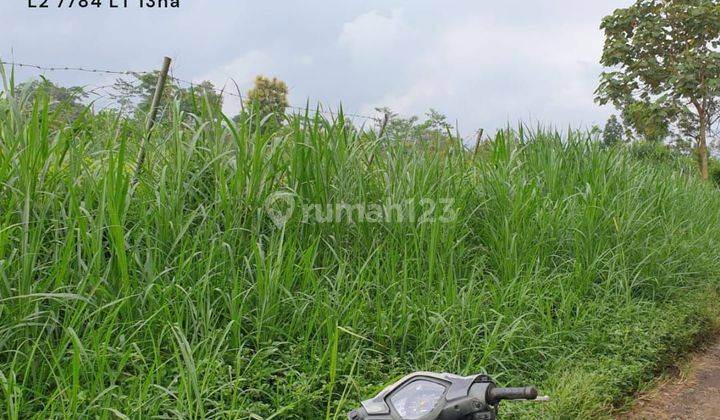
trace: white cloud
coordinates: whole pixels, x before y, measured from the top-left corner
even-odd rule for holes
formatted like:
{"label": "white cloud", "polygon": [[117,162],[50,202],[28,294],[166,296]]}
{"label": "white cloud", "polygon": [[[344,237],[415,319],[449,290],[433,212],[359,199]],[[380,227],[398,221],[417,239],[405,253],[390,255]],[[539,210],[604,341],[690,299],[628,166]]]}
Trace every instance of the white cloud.
{"label": "white cloud", "polygon": [[408,88],[399,92],[389,93],[373,104],[367,104],[362,107],[362,112],[366,113],[370,113],[374,112],[375,107],[382,106],[387,106],[395,112],[407,115],[421,113],[429,108],[423,108],[421,105],[427,103],[437,97],[437,90],[433,83],[420,81],[412,85]]}
{"label": "white cloud", "polygon": [[540,24],[519,26],[512,23],[471,16],[445,22],[433,37],[428,38],[421,51],[401,63],[406,71],[396,68],[392,70],[406,75],[391,92],[365,102],[362,108],[366,110],[379,106],[387,106],[403,114],[422,114],[429,108],[435,108],[449,115],[451,119],[458,118],[466,133],[480,127],[492,129],[519,121],[531,119],[559,125],[602,122],[607,111],[600,108],[592,101],[601,67],[597,63],[602,47],[602,35],[596,25],[582,23],[553,25]]}
{"label": "white cloud", "polygon": [[242,89],[250,87],[256,75],[261,74],[271,74],[275,65],[274,60],[266,53],[256,50],[252,50],[213,70],[195,79],[198,82],[205,80],[209,80],[219,87],[227,85],[232,86],[236,84]]}
{"label": "white cloud", "polygon": [[340,45],[349,50],[353,57],[360,60],[378,58],[393,51],[397,44],[409,35],[409,28],[405,20],[401,9],[394,9],[387,15],[375,10],[360,15],[351,21],[343,24],[339,40]]}

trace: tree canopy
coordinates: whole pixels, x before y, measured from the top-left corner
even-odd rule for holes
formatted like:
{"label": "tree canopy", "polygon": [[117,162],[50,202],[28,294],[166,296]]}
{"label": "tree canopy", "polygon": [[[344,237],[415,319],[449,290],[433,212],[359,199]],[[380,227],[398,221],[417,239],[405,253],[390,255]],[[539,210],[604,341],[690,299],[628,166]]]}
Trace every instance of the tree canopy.
{"label": "tree canopy", "polygon": [[702,179],[708,179],[708,159],[707,136],[710,126],[716,117],[717,103],[720,95],[720,3],[716,0],[637,0],[632,6],[619,9],[603,19],[601,26],[606,36],[601,63],[609,69],[602,74],[596,98],[600,104],[611,103],[622,110],[624,119],[635,131],[649,139],[666,138],[672,126],[683,124],[686,132],[694,133]]}
{"label": "tree canopy", "polygon": [[245,105],[257,112],[263,118],[270,116],[275,123],[280,123],[286,109],[289,105],[288,96],[288,88],[285,82],[274,77],[271,79],[261,75],[257,75],[254,81],[254,87],[248,91]]}
{"label": "tree canopy", "polygon": [[[200,114],[207,103],[211,109],[218,110],[222,109],[223,99],[222,95],[211,82],[207,81],[185,87],[181,87],[177,81],[169,78],[164,89],[162,103],[167,104],[172,99],[177,99],[182,113]],[[159,73],[158,71],[134,74],[132,79],[118,79],[114,85],[119,103],[127,110],[144,115],[149,109],[154,93]]]}
{"label": "tree canopy", "polygon": [[441,142],[453,137],[452,133],[453,127],[447,120],[445,115],[433,109],[428,110],[425,115],[425,120],[421,122],[417,116],[413,116],[406,118],[400,117],[387,107],[375,108],[380,113],[388,115],[388,120],[385,132],[391,138],[403,141],[430,141]]}
{"label": "tree canopy", "polygon": [[603,144],[608,147],[611,147],[621,142],[622,142],[623,132],[622,126],[615,115],[612,115],[608,120],[602,133],[603,137]]}
{"label": "tree canopy", "polygon": [[55,121],[66,122],[73,120],[79,116],[85,108],[83,101],[88,95],[84,88],[79,86],[64,87],[57,85],[45,77],[39,79],[31,80],[23,83],[16,87],[16,95],[27,99],[26,103],[32,103],[37,96],[41,95],[46,97],[48,101],[48,107],[50,112],[56,114]]}

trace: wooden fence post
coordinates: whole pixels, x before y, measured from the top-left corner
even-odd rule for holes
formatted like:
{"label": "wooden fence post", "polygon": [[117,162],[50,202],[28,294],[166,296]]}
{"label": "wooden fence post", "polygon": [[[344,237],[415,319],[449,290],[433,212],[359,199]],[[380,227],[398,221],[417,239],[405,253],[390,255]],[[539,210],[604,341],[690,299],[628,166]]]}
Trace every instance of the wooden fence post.
{"label": "wooden fence post", "polygon": [[378,137],[379,138],[383,136],[385,132],[387,125],[388,124],[390,115],[389,112],[384,112],[384,115],[382,123],[380,129]]}
{"label": "wooden fence post", "polygon": [[[390,114],[389,112],[385,111],[379,132],[378,136],[378,140],[380,140],[384,134],[388,123],[389,122]],[[368,162],[368,167],[372,165],[375,156],[374,153],[372,153]]]}
{"label": "wooden fence post", "polygon": [[477,135],[475,148],[474,152],[473,157],[476,157],[477,153],[478,153],[484,132],[484,128],[480,128]]}
{"label": "wooden fence post", "polygon": [[133,184],[136,183],[144,161],[146,152],[146,143],[149,141],[151,133],[156,121],[159,106],[168,74],[171,62],[170,57],[165,57],[163,63],[161,70],[159,74],[147,121],[146,122],[145,134],[140,143],[140,148],[134,172]]}

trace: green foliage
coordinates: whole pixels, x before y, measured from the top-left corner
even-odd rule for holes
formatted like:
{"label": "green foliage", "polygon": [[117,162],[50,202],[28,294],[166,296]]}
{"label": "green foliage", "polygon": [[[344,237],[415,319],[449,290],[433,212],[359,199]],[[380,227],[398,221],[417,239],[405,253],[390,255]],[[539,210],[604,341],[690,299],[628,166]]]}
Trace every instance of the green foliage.
{"label": "green foliage", "polygon": [[55,116],[53,120],[61,124],[64,124],[72,122],[84,113],[86,107],[82,101],[88,96],[84,89],[78,86],[68,87],[59,86],[43,76],[40,80],[33,80],[20,84],[15,91],[15,96],[19,98],[23,98],[23,103],[30,106],[38,99],[48,102],[48,111]]}
{"label": "green foliage", "polygon": [[458,143],[457,135],[453,133],[453,127],[447,120],[445,115],[431,108],[425,115],[425,120],[421,122],[417,116],[413,116],[408,118],[403,118],[398,116],[388,108],[384,107],[382,108],[375,108],[377,112],[388,116],[388,122],[385,131],[385,137],[394,141],[401,141],[411,145],[421,145],[424,147],[429,146],[434,150],[440,150],[447,149],[452,143]]}
{"label": "green foliage", "polygon": [[645,101],[632,101],[627,103],[625,107],[622,111],[624,121],[633,129],[635,133],[641,140],[653,142],[661,142],[665,140],[670,133],[670,123],[674,116],[671,110],[663,106],[657,102]]}
{"label": "green foliage", "polygon": [[675,100],[686,99],[694,100],[712,97],[717,94],[720,68],[720,54],[716,50],[720,45],[720,4],[711,0],[684,0],[668,2],[660,2],[652,0],[638,0],[630,7],[616,10],[613,14],[604,18],[601,27],[605,31],[606,39],[601,64],[616,69],[603,73],[603,80],[598,91],[601,103],[611,102],[621,106],[638,94],[644,101],[656,97],[666,106],[678,106]]}
{"label": "green foliage", "polygon": [[712,158],[710,161],[710,167],[709,165],[710,173],[710,179],[714,182],[716,186],[720,187],[720,162],[717,158]]}
{"label": "green foliage", "polygon": [[[503,384],[535,383],[554,398],[550,404],[506,405],[507,414],[537,418],[587,418],[607,414],[679,352],[686,350],[711,327],[720,276],[720,197],[716,190],[660,164],[636,160],[622,148],[602,148],[583,133],[499,132],[479,159],[456,142],[448,144],[448,153],[433,153],[427,142],[377,141],[343,119],[290,115],[279,133],[260,129],[253,117],[233,122],[217,113],[184,121],[178,101],[167,109],[168,124],[159,126],[137,186],[130,180],[137,147],[134,123],[116,114],[89,115],[77,130],[51,129],[52,121],[40,112],[18,112],[12,95],[0,119],[0,335],[0,412],[9,418],[270,418],[335,418],[401,374],[422,369],[461,373],[490,372]],[[425,223],[313,223],[297,210],[281,229],[273,223],[265,207],[266,199],[281,190],[298,203],[415,203],[417,215],[424,211],[420,201],[452,199],[457,219],[432,218]]]}
{"label": "green foliage", "polygon": [[271,79],[258,74],[255,79],[253,88],[248,91],[245,103],[247,107],[251,109],[263,119],[267,118],[277,126],[281,125],[286,109],[289,105],[288,98],[288,88],[285,82],[276,78]]}
{"label": "green foliage", "polygon": [[223,100],[223,96],[210,81],[203,81],[198,84],[182,89],[175,88],[175,100],[179,102],[181,111],[187,113],[199,114],[202,113],[216,113],[222,110]]}
{"label": "green foliage", "polygon": [[[166,104],[176,101],[180,110],[184,113],[197,115],[207,113],[208,109],[215,113],[222,110],[223,98],[211,82],[208,81],[182,88],[174,79],[169,78],[166,83],[160,105],[164,108]],[[156,87],[159,71],[134,74],[132,80],[118,79],[114,85],[118,101],[125,111],[132,113],[141,118],[146,116],[150,108]]]}
{"label": "green foliage", "polygon": [[673,159],[673,155],[671,150],[666,146],[660,143],[652,141],[639,141],[631,144],[629,148],[630,152],[636,159],[645,160],[662,163],[670,163]]}
{"label": "green foliage", "polygon": [[697,171],[697,156],[684,154],[672,146],[653,141],[637,141],[629,144],[627,147],[629,154],[636,160],[648,164],[657,165],[672,170],[677,173],[688,177]]}
{"label": "green foliage", "polygon": [[695,153],[695,149],[693,145],[694,142],[692,138],[688,138],[688,137],[681,134],[673,136],[669,144],[676,152],[684,156],[693,156]]}
{"label": "green foliage", "polygon": [[623,142],[623,131],[622,126],[615,115],[612,115],[608,120],[602,132],[603,143],[606,147],[610,147],[614,146]]}
{"label": "green foliage", "polygon": [[707,153],[706,134],[720,95],[720,3],[716,0],[680,0],[672,1],[636,0],[632,6],[620,9],[603,19],[601,26],[606,36],[601,63],[610,69],[602,74],[602,80],[597,91],[598,103],[605,104],[610,102],[623,111],[623,117],[645,140],[658,140],[667,136],[670,123],[683,122],[688,126],[685,131],[695,131],[698,150],[701,155],[701,170],[705,177],[707,170]]}

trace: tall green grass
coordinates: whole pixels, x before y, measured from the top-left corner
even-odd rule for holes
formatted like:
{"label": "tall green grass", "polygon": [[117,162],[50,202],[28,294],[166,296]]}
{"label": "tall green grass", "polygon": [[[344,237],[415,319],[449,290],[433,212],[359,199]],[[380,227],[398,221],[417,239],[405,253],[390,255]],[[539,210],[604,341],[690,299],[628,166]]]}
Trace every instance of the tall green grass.
{"label": "tall green grass", "polygon": [[[45,101],[13,97],[8,81],[0,106],[0,412],[4,418],[52,417],[147,418],[335,418],[401,375],[419,369],[462,373],[488,372],[503,384],[535,383],[554,400],[546,405],[508,405],[505,412],[535,416],[604,416],[713,326],[720,270],[720,198],[714,189],[665,166],[640,163],[621,150],[603,150],[581,133],[503,131],[478,154],[467,153],[460,143],[440,148],[381,139],[354,127],[341,116],[332,121],[313,114],[289,117],[286,127],[269,133],[255,117],[233,122],[204,109],[205,116],[181,115],[175,106],[150,141],[146,164],[137,185],[131,181],[139,134],[133,121],[110,114],[87,114],[75,123],[58,127]],[[288,192],[299,203],[414,203],[420,213],[423,199],[453,199],[458,218],[448,223],[306,223],[298,212],[279,229],[264,210],[265,199],[279,191]]]}

